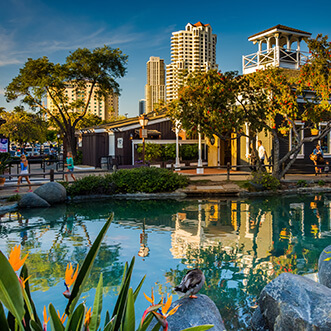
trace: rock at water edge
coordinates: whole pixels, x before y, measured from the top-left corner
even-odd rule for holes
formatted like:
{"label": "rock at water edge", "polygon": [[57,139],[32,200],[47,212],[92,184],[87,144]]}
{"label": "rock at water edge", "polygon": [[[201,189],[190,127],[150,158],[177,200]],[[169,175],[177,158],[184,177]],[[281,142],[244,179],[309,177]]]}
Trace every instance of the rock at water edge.
{"label": "rock at water edge", "polygon": [[37,188],[34,192],[36,194],[40,197],[45,200],[51,205],[58,203],[64,202],[66,199],[66,189],[60,184],[56,182],[49,182]]}
{"label": "rock at water edge", "polygon": [[23,195],[19,202],[18,201],[18,206],[21,208],[27,208],[46,207],[50,207],[50,204],[46,201],[38,196],[37,194],[33,193],[28,193],[24,195]]}
{"label": "rock at water edge", "polygon": [[[169,310],[169,311],[177,305],[180,304],[180,306],[175,314],[168,317],[167,319],[169,326],[169,331],[179,331],[190,327],[202,325],[207,324],[212,324],[215,326],[208,330],[217,331],[221,331],[226,330],[221,316],[219,311],[217,307],[213,301],[207,296],[202,294],[199,294],[197,299],[185,298],[173,302]],[[152,329],[155,324],[154,319],[151,324],[148,330],[152,330]]]}
{"label": "rock at water edge", "polygon": [[329,288],[331,288],[331,244],[324,249],[320,255],[318,263],[318,274],[320,283],[328,287]]}
{"label": "rock at water edge", "polygon": [[299,331],[317,330],[321,331],[331,330],[331,290],[325,286],[315,282],[307,278],[289,273],[283,273],[262,289],[258,302],[267,326],[267,330],[284,330]]}

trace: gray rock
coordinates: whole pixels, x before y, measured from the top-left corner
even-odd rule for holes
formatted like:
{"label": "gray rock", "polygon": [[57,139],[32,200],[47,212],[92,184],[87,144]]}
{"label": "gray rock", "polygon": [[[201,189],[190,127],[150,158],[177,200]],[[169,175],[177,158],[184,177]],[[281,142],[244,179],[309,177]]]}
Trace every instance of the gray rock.
{"label": "gray rock", "polygon": [[[315,282],[305,277],[300,276],[287,273],[283,273],[271,282],[262,290],[259,300],[259,305],[266,324],[265,330],[279,331],[284,330],[299,331],[303,330],[308,331],[312,330],[327,331],[331,330],[331,290],[323,285]],[[253,330],[264,330],[256,328],[253,324]],[[255,319],[261,321],[260,317]]]}
{"label": "gray rock", "polygon": [[252,330],[257,331],[265,331],[269,330],[267,327],[266,322],[259,306],[257,308],[254,312],[251,320]]}
{"label": "gray rock", "polygon": [[51,205],[58,203],[64,202],[66,199],[66,189],[60,184],[56,182],[49,182],[37,188],[34,192],[36,194],[40,197],[45,200]]}
{"label": "gray rock", "polygon": [[38,196],[37,194],[33,193],[28,193],[24,195],[23,195],[18,204],[19,207],[22,208],[27,208],[46,207],[50,207],[50,204],[46,201]]}
{"label": "gray rock", "polygon": [[[320,283],[328,287],[329,288],[331,288],[331,244],[324,249],[320,255],[318,263],[318,274]],[[328,258],[330,258],[330,260],[326,261],[324,260]]]}
{"label": "gray rock", "polygon": [[[190,327],[202,325],[207,324],[212,324],[215,326],[209,330],[217,331],[221,331],[226,330],[221,316],[219,311],[217,307],[213,301],[207,296],[202,294],[199,294],[197,299],[184,298],[173,302],[169,310],[169,311],[173,308],[178,304],[181,305],[175,314],[168,317],[167,319],[168,323],[168,331],[179,331]],[[152,329],[156,323],[154,318],[148,330],[152,330]]]}

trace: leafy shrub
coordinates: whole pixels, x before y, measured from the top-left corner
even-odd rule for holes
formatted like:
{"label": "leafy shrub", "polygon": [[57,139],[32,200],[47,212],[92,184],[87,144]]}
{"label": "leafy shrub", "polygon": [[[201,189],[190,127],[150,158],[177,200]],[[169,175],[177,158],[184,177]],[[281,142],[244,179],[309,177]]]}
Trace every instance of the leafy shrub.
{"label": "leafy shrub", "polygon": [[114,185],[112,179],[112,175],[108,174],[104,176],[100,175],[98,176],[94,175],[90,175],[77,180],[70,185],[62,183],[66,189],[69,196],[85,195],[100,194],[111,194],[115,192]]}
{"label": "leafy shrub", "polygon": [[13,202],[18,201],[21,199],[21,195],[17,194],[15,194],[7,198],[8,203],[9,202]]}
{"label": "leafy shrub", "polygon": [[270,174],[266,172],[260,171],[256,172],[253,172],[252,175],[253,177],[251,181],[252,186],[259,187],[257,186],[261,185],[263,189],[268,190],[277,190],[275,189],[279,188],[280,184],[279,180],[274,177]]}
{"label": "leafy shrub", "polygon": [[182,175],[173,172],[167,169],[153,168],[146,167],[137,168],[128,170],[120,170],[113,174],[112,178],[116,188],[116,193],[128,193],[143,192],[147,193],[164,192],[169,192],[184,187],[188,185],[188,178]]}
{"label": "leafy shrub", "polygon": [[[174,160],[176,156],[176,144],[163,144],[165,145],[151,143],[147,143],[145,146],[145,161],[163,161]],[[179,151],[180,157],[184,160],[192,160],[198,158],[198,144],[186,144],[179,147]],[[138,154],[142,154],[143,150],[143,145],[139,143],[137,150]]]}
{"label": "leafy shrub", "polygon": [[325,181],[323,180],[319,180],[318,183],[319,186],[324,186],[325,185]]}
{"label": "leafy shrub", "polygon": [[188,185],[188,178],[182,175],[173,172],[167,169],[140,167],[142,168],[126,169],[120,170],[115,173],[103,176],[89,175],[70,184],[63,182],[60,183],[66,188],[68,196],[100,194],[128,193],[143,192],[147,193],[164,192],[170,192]]}
{"label": "leafy shrub", "polygon": [[296,183],[297,187],[307,187],[308,185],[306,181],[307,180],[298,180],[297,185]]}

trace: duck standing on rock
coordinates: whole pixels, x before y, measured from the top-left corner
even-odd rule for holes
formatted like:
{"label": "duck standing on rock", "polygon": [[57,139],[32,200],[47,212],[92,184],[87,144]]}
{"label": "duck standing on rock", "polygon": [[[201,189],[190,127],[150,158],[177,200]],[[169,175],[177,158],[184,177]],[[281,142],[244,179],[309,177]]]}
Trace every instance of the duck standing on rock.
{"label": "duck standing on rock", "polygon": [[188,297],[191,298],[197,298],[197,296],[195,296],[199,291],[201,289],[205,282],[205,277],[203,273],[200,269],[196,268],[195,269],[189,270],[183,278],[179,286],[177,286],[173,289],[180,295],[184,298]]}

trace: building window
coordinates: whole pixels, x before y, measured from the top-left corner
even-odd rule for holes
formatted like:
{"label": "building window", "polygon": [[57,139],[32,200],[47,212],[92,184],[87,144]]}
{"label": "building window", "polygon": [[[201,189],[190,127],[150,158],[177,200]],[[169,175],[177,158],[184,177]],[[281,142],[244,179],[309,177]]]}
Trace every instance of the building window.
{"label": "building window", "polygon": [[[320,144],[324,154],[331,154],[331,135],[329,130],[329,133],[324,136],[324,137],[319,140],[319,144]],[[319,133],[324,130],[327,124],[328,123],[320,123],[319,126]]]}
{"label": "building window", "polygon": [[[301,140],[304,138],[304,127],[305,123],[300,121],[295,121],[295,127]],[[299,143],[299,142],[297,139],[297,138],[293,132],[292,128],[289,133],[289,149],[292,150],[292,146],[293,147]],[[304,158],[304,145],[302,145],[298,155],[297,154],[297,158]],[[292,154],[291,159],[293,156]]]}

